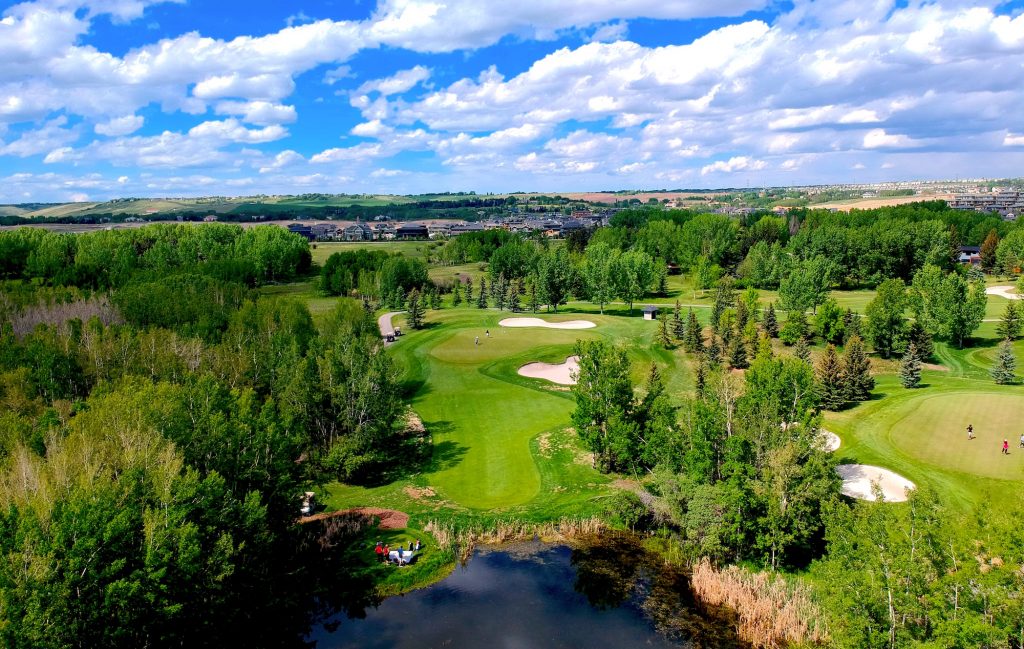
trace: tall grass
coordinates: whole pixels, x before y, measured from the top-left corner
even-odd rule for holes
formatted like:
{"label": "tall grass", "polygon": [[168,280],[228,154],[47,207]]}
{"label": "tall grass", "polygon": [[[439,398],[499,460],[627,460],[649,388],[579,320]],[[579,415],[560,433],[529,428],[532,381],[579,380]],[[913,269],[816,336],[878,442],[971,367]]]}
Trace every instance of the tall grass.
{"label": "tall grass", "polygon": [[738,616],[737,633],[744,640],[760,648],[776,648],[792,645],[823,644],[829,639],[820,609],[812,602],[807,587],[789,583],[781,576],[760,572],[752,572],[731,566],[721,571],[713,567],[706,558],[693,565],[691,582],[694,593],[703,603],[713,606],[725,606],[734,610]]}
{"label": "tall grass", "polygon": [[563,518],[557,521],[540,523],[517,520],[497,521],[489,526],[473,525],[460,526],[452,522],[429,521],[423,529],[432,535],[439,549],[450,552],[462,562],[467,562],[477,544],[494,545],[536,539],[547,542],[571,542],[579,538],[596,534],[607,528],[606,522],[598,518]]}

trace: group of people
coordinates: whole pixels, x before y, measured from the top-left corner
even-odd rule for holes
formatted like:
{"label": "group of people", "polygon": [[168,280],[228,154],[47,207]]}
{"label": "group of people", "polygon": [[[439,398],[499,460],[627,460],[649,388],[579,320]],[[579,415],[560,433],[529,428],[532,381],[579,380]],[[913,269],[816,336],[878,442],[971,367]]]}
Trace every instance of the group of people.
{"label": "group of people", "polygon": [[[1001,449],[1001,453],[1005,455],[1010,455],[1008,439],[1004,438]],[[972,440],[976,437],[974,433],[973,425],[969,424],[967,427],[967,436],[968,440]],[[1019,448],[1024,448],[1024,434],[1021,434],[1019,444]]]}
{"label": "group of people", "polygon": [[400,544],[395,548],[378,540],[375,547],[375,553],[379,562],[386,563],[393,563],[399,566],[408,565],[412,559],[422,548],[419,538],[414,542],[410,541],[407,551]]}
{"label": "group of people", "polygon": [[[479,345],[479,336],[476,336],[475,339],[475,345]],[[490,337],[489,330],[485,330],[485,336],[489,338]]]}

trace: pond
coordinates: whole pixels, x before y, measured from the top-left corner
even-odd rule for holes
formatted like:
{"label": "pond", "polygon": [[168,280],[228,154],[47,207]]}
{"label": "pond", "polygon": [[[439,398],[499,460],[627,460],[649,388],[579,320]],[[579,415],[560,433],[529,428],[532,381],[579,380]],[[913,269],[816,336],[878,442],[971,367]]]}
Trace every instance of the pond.
{"label": "pond", "polygon": [[680,647],[725,648],[742,647],[725,615],[702,610],[693,599],[686,576],[641,550],[636,541],[625,535],[608,537],[575,548],[528,542],[507,547],[478,549],[464,567],[459,567],[446,579],[427,588],[384,600],[377,608],[366,610],[363,619],[349,619],[341,612],[314,628],[308,638],[318,649],[367,648],[414,648],[452,647],[467,648],[524,647],[567,648]]}

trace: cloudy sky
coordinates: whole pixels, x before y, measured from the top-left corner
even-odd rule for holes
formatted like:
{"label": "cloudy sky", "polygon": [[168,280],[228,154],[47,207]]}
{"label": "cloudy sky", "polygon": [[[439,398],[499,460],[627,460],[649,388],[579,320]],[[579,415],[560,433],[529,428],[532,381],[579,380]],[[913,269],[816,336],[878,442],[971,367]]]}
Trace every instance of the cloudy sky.
{"label": "cloudy sky", "polygon": [[848,0],[358,0],[274,2],[263,0],[40,0],[0,4],[0,202],[97,200],[120,196],[240,195],[257,193],[581,190],[750,186],[1024,175],[1024,2]]}

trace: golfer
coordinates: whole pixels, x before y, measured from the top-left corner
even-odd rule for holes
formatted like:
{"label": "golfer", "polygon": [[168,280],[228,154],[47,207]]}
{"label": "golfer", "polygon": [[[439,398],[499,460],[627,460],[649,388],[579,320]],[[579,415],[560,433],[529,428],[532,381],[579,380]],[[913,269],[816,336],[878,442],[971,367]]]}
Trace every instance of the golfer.
{"label": "golfer", "polygon": [[1004,439],[1002,449],[1002,454],[1007,455],[1009,454],[1009,447],[1008,440]]}
{"label": "golfer", "polygon": [[475,338],[475,345],[479,345],[479,338],[477,335]]}
{"label": "golfer", "polygon": [[970,440],[974,439],[973,425],[969,424],[967,427],[967,434],[968,440]]}

